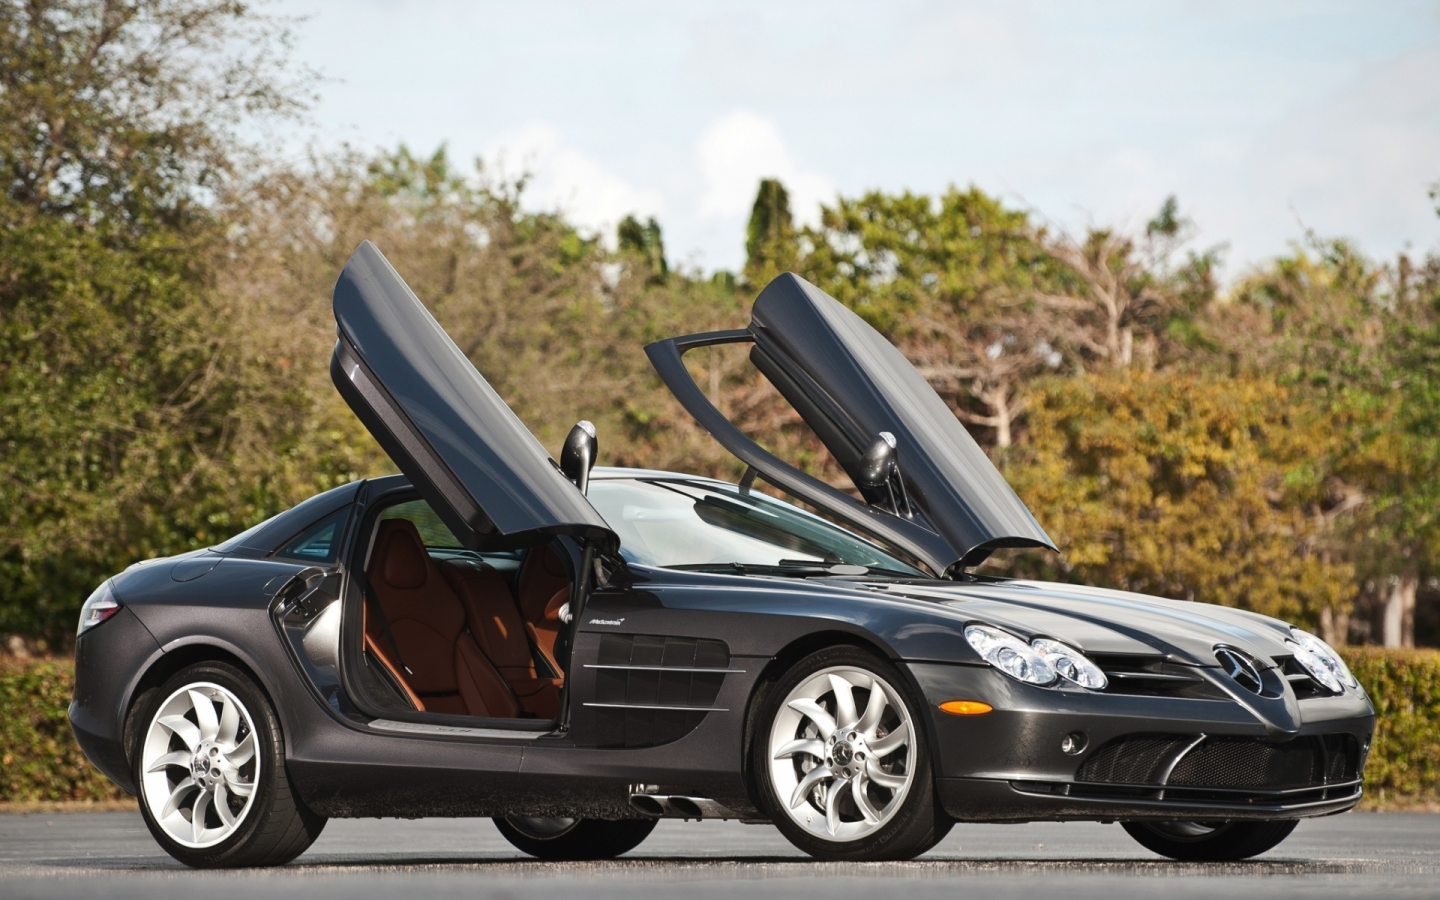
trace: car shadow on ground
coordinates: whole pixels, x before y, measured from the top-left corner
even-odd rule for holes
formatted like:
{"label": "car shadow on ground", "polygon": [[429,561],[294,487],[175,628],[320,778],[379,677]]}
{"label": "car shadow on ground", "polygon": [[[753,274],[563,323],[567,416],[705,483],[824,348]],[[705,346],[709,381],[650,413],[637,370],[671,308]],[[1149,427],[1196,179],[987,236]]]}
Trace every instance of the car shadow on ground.
{"label": "car shadow on ground", "polygon": [[[744,878],[799,875],[940,878],[980,874],[1052,874],[1061,873],[1101,875],[1129,874],[1143,877],[1274,876],[1363,874],[1394,870],[1394,865],[1372,860],[1328,860],[1273,858],[1223,863],[1181,863],[1167,860],[1081,857],[1071,858],[948,858],[893,862],[823,862],[800,857],[752,856],[730,858],[638,855],[603,861],[545,861],[522,857],[497,857],[473,855],[323,854],[304,856],[284,866],[271,869],[218,871],[231,875],[300,874],[323,875],[411,872],[484,872],[494,876],[551,877],[613,875],[627,877],[646,874],[702,878]],[[167,857],[116,857],[53,858],[31,861],[26,874],[82,875],[124,871],[176,874],[194,871]]]}

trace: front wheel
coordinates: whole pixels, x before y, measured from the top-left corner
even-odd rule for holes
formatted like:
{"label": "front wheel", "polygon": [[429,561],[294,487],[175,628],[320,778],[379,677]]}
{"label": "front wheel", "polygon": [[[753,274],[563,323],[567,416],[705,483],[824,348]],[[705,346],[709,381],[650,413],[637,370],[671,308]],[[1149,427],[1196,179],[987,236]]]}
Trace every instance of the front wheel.
{"label": "front wheel", "polygon": [[613,859],[633,849],[643,842],[655,828],[656,819],[607,820],[510,816],[493,820],[500,833],[517,849],[543,860],[569,861]]}
{"label": "front wheel", "polygon": [[920,855],[944,838],[953,823],[936,801],[920,703],[914,700],[899,673],[888,662],[858,648],[842,646],[822,650],[798,662],[765,697],[751,748],[751,763],[762,809],[793,845],[815,857],[827,860],[904,860]]}
{"label": "front wheel", "polygon": [[282,865],[302,853],[319,835],[327,819],[310,811],[293,791],[286,772],[279,721],[264,694],[241,671],[222,663],[205,663],[189,667],[169,679],[157,694],[162,700],[138,710],[144,729],[134,759],[141,811],[148,828],[163,849],[182,863],[198,868]]}
{"label": "front wheel", "polygon": [[1262,821],[1231,821],[1213,822],[1123,822],[1122,826],[1129,835],[1142,845],[1158,854],[1182,861],[1214,862],[1243,860],[1266,852],[1284,841],[1298,824],[1298,820]]}

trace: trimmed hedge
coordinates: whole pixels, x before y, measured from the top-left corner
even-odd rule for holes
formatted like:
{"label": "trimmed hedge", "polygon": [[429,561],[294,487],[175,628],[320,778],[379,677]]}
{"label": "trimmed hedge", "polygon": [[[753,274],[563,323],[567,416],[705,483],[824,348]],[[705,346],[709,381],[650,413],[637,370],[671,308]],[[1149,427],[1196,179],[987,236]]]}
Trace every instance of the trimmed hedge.
{"label": "trimmed hedge", "polygon": [[126,795],[90,764],[75,742],[66,714],[73,690],[74,668],[71,659],[12,660],[0,659],[0,802],[48,801],[91,802],[118,799]]}
{"label": "trimmed hedge", "polygon": [[[49,801],[92,802],[113,800],[126,796],[89,764],[73,740],[66,716],[73,686],[73,662],[60,659],[21,661],[0,659],[0,802]],[[1366,772],[1368,805],[1396,806],[1435,802],[1440,796],[1440,652],[1432,650],[1401,651],[1351,647],[1342,653],[1368,692],[1378,712],[1377,731]]]}
{"label": "trimmed hedge", "polygon": [[1366,689],[1377,712],[1376,732],[1366,770],[1366,792],[1371,805],[1430,803],[1440,799],[1440,652],[1433,650],[1387,650],[1375,648],[1347,648],[1341,652],[1357,678]]}

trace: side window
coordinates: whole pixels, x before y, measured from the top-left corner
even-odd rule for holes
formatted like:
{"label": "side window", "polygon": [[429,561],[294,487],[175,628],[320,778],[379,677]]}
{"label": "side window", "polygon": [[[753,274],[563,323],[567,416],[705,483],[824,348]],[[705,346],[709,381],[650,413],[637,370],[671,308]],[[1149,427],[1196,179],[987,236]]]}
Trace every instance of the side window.
{"label": "side window", "polygon": [[333,563],[338,553],[338,545],[349,510],[342,509],[306,529],[275,552],[277,556],[323,565]]}
{"label": "side window", "polygon": [[432,549],[462,549],[461,543],[427,503],[423,500],[415,500],[394,505],[384,510],[381,515],[381,520],[401,519],[410,521],[414,524],[424,545]]}

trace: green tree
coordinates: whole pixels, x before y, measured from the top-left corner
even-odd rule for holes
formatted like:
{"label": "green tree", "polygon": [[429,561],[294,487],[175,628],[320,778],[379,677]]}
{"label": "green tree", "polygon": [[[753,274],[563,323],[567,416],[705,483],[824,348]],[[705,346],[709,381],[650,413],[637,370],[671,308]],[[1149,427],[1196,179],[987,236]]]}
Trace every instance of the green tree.
{"label": "green tree", "polygon": [[[1433,393],[1436,305],[1440,292],[1440,263],[1433,256],[1418,269],[1403,255],[1392,265],[1375,264],[1345,241],[1322,241],[1311,236],[1304,245],[1242,281],[1216,315],[1232,370],[1273,378],[1295,392],[1297,413],[1327,423],[1311,450],[1309,466],[1323,478],[1324,489],[1312,498],[1312,516],[1326,524],[1325,542],[1333,556],[1351,561],[1358,575],[1343,603],[1330,612],[1329,635],[1343,641],[1348,633],[1372,635],[1389,646],[1414,645],[1413,620],[1419,586],[1440,561],[1434,510],[1440,494],[1436,433],[1424,410]],[[1361,618],[1349,618],[1356,599]]]}
{"label": "green tree", "polygon": [[1440,413],[1440,262],[1433,256],[1417,274],[1402,255],[1394,271],[1397,276],[1381,307],[1384,333],[1376,380],[1366,379],[1344,386],[1331,402],[1348,426],[1332,463],[1336,482],[1350,487],[1353,510],[1340,520],[1340,536],[1368,583],[1376,608],[1376,632],[1385,646],[1414,646],[1416,609],[1420,584],[1440,571]]}
{"label": "green tree", "polygon": [[652,283],[663,283],[669,275],[669,268],[666,261],[663,240],[660,226],[652,216],[642,225],[633,215],[626,215],[617,228],[617,245],[620,252],[634,254],[642,260],[649,273],[648,280]]}
{"label": "green tree", "polygon": [[121,3],[0,1],[0,347],[0,629],[62,638],[73,629],[73,611],[99,580],[129,561],[220,537],[230,526],[224,513],[213,523],[187,504],[199,483],[225,461],[235,385],[209,293],[225,224],[217,199],[234,179],[247,153],[237,129],[297,109],[297,87],[284,60],[284,24],[221,0],[155,0]]}
{"label": "green tree", "polygon": [[1079,378],[1047,378],[1032,393],[1027,442],[1005,458],[1005,473],[1065,554],[1057,570],[1053,557],[1017,562],[1017,569],[1157,595],[1236,606],[1314,626],[1323,610],[1345,601],[1354,570],[1317,550],[1321,527],[1308,512],[1307,466],[1321,422],[1308,429],[1292,416],[1293,394],[1270,381],[1170,373],[1125,373],[1104,371]]}
{"label": "green tree", "polygon": [[1059,292],[1061,271],[1044,249],[1044,234],[1024,211],[1010,209],[974,187],[964,191],[952,188],[941,196],[872,192],[823,207],[819,227],[804,230],[801,272],[895,340],[967,423],[989,429],[990,444],[1010,446],[1016,424],[1025,407],[1023,385],[1028,379],[1061,364],[1054,340],[1056,319],[1033,301],[1036,291]]}
{"label": "green tree", "polygon": [[775,276],[794,269],[797,252],[796,234],[787,191],[779,179],[761,179],[747,228],[745,278],[755,290],[762,289]]}

